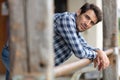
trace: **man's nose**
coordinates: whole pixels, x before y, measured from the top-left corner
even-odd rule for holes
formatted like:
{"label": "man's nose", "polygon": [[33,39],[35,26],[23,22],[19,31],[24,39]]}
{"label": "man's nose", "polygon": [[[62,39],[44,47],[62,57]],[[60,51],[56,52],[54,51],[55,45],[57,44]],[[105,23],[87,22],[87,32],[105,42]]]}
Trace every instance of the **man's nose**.
{"label": "man's nose", "polygon": [[89,25],[90,25],[91,21],[92,20],[88,20],[86,24]]}

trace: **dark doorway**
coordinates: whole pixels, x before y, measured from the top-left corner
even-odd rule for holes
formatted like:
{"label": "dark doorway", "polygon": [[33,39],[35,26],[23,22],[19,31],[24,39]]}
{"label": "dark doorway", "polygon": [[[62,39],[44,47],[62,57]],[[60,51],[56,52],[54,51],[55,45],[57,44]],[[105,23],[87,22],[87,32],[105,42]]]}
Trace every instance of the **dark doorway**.
{"label": "dark doorway", "polygon": [[55,13],[61,13],[67,11],[67,0],[54,0],[55,9]]}

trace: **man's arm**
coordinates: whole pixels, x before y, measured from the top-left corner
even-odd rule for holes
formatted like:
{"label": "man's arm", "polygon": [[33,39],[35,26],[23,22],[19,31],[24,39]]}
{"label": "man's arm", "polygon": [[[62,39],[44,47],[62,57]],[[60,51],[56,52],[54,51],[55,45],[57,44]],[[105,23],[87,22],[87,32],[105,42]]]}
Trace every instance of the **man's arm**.
{"label": "man's arm", "polygon": [[97,55],[95,59],[92,61],[94,61],[94,65],[95,67],[98,66],[98,70],[104,69],[109,66],[110,63],[108,58],[104,51],[103,51],[98,48],[91,47],[88,43],[87,45],[87,43],[83,37],[82,36],[81,37],[79,33],[79,37],[81,42],[84,46],[85,47],[87,48],[95,51]]}
{"label": "man's arm", "polygon": [[85,47],[89,49],[91,49],[95,51],[97,55],[95,59],[94,60],[94,65],[95,67],[98,66],[98,70],[104,69],[109,66],[110,63],[108,58],[104,51],[101,50],[97,48],[92,47],[89,45],[87,43],[83,37],[81,35],[80,41],[81,39],[81,41],[84,46]]}
{"label": "man's arm", "polygon": [[83,35],[82,37],[80,32],[78,35],[80,41],[83,46],[91,50],[95,50],[93,51],[99,50],[99,48],[97,48],[90,46],[84,38]]}

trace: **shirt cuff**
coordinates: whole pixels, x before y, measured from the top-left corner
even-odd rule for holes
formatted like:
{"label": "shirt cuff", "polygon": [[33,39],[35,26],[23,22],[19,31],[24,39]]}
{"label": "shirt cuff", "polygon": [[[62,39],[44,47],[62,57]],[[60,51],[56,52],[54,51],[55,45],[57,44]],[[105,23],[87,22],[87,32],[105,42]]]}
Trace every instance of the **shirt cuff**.
{"label": "shirt cuff", "polygon": [[94,48],[93,51],[101,50],[99,48]]}
{"label": "shirt cuff", "polygon": [[93,50],[93,57],[90,59],[89,60],[93,61],[97,56],[96,50],[99,50],[96,48],[94,52]]}

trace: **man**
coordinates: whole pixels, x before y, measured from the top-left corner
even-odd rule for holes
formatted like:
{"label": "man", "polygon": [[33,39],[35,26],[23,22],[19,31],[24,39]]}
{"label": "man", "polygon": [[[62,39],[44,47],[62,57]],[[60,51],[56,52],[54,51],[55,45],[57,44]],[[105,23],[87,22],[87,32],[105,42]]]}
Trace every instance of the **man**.
{"label": "man", "polygon": [[73,53],[79,58],[87,58],[94,61],[95,66],[98,65],[98,68],[99,70],[104,69],[109,66],[109,60],[106,55],[105,52],[97,48],[94,48],[88,45],[84,38],[82,37],[81,32],[85,31],[93,26],[102,20],[102,13],[100,9],[95,5],[93,4],[89,4],[87,3],[83,5],[76,13],[72,13],[68,12],[60,13],[55,14],[54,19],[54,42],[55,58],[55,64],[56,66],[68,59],[72,54]]}
{"label": "man", "polygon": [[[109,60],[104,52],[104,51],[101,50],[97,48],[92,48],[94,47],[89,46],[80,33],[90,28],[96,24],[100,21],[102,20],[102,14],[100,10],[96,5],[92,4],[85,3],[76,13],[63,12],[65,13],[58,13],[54,15],[54,42],[55,60],[55,66],[57,66],[62,63],[69,58],[72,54],[73,53],[79,58],[87,58],[94,61],[95,65],[98,65],[99,70],[104,69],[109,66]],[[3,50],[2,55],[3,64],[4,63],[7,69],[7,75],[8,73],[6,80],[8,80],[9,72],[9,63],[10,65],[9,58],[9,50],[7,46],[8,46],[7,44]]]}

